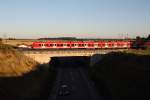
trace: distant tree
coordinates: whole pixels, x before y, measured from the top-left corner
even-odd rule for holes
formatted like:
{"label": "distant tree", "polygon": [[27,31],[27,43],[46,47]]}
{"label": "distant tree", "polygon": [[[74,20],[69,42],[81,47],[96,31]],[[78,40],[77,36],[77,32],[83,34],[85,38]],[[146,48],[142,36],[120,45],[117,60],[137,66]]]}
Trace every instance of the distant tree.
{"label": "distant tree", "polygon": [[150,33],[149,36],[148,35],[147,40],[150,40]]}
{"label": "distant tree", "polygon": [[0,38],[0,44],[2,44],[3,40],[4,39]]}
{"label": "distant tree", "polygon": [[8,40],[15,40],[15,38],[8,38]]}
{"label": "distant tree", "polygon": [[139,36],[137,36],[133,44],[136,48],[144,48],[142,49],[146,48],[145,45],[145,44],[147,40],[147,38],[143,38],[142,36],[142,38]]}

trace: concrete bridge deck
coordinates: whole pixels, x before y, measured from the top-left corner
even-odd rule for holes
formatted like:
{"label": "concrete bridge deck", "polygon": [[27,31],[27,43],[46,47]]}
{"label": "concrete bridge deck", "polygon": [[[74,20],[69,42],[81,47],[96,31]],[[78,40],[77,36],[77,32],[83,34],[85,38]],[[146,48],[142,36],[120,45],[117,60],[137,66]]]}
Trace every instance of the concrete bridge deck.
{"label": "concrete bridge deck", "polygon": [[116,49],[112,50],[108,49],[107,50],[93,49],[87,49],[75,50],[77,49],[73,50],[62,50],[56,49],[58,50],[23,50],[24,55],[25,55],[35,60],[40,63],[47,63],[49,62],[51,57],[57,57],[72,56],[91,56],[95,54],[106,54],[110,52],[116,52],[126,50],[124,49]]}

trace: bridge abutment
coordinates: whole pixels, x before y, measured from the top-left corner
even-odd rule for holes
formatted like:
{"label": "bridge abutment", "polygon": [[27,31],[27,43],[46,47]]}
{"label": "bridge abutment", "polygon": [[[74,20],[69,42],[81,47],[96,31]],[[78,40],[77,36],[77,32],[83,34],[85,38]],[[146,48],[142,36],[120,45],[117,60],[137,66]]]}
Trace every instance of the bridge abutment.
{"label": "bridge abutment", "polygon": [[[113,51],[114,52],[119,51],[121,50],[98,50],[92,49],[94,50],[55,50],[57,51],[51,50],[49,50],[45,51],[47,50],[43,50],[37,51],[39,50],[33,50],[23,51],[23,52],[26,56],[31,58],[35,60],[36,61],[41,64],[48,63],[50,62],[52,56],[53,57],[60,57],[75,56],[92,56],[96,54],[106,54]],[[91,62],[93,62],[90,64],[93,64],[97,62],[100,58],[99,56],[94,56],[94,58],[91,58]]]}

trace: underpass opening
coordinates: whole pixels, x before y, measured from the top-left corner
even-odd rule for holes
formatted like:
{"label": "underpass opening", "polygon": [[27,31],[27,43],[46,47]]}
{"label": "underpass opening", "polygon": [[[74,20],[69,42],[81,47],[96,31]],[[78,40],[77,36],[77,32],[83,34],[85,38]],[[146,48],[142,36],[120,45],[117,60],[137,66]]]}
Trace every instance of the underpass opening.
{"label": "underpass opening", "polygon": [[54,65],[56,67],[88,67],[90,64],[90,56],[70,56],[66,57],[62,56],[64,57],[51,57],[51,61],[49,63],[50,65]]}
{"label": "underpass opening", "polygon": [[[84,100],[93,100],[94,97],[94,100],[99,100],[98,94],[94,87],[93,86],[91,81],[88,77],[87,73],[89,68],[90,62],[91,57],[89,56],[71,56],[69,57],[52,57],[50,63],[50,65],[53,65],[53,67],[56,71],[57,69],[57,74],[53,89],[52,90],[50,95],[50,99],[49,100]],[[67,89],[62,89],[63,86],[67,86]],[[66,93],[67,90],[67,95]],[[68,96],[65,96],[66,95]]]}

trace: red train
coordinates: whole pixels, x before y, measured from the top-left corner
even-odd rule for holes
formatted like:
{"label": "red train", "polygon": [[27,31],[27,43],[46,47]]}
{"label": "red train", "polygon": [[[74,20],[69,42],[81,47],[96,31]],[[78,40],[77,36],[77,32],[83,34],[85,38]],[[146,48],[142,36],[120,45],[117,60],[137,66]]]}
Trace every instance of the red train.
{"label": "red train", "polygon": [[85,41],[87,42],[83,41],[85,42],[82,41],[78,41],[74,42],[76,41],[62,42],[63,41],[59,42],[54,42],[51,41],[47,42],[33,42],[32,47],[34,49],[50,49],[54,48],[59,49],[71,49],[69,48],[76,49],[80,48],[85,49],[121,49],[130,48],[132,43],[133,42],[127,41],[100,41],[96,42],[92,41]]}
{"label": "red train", "polygon": [[150,47],[150,41],[147,41],[144,46],[148,47],[149,49]]}

